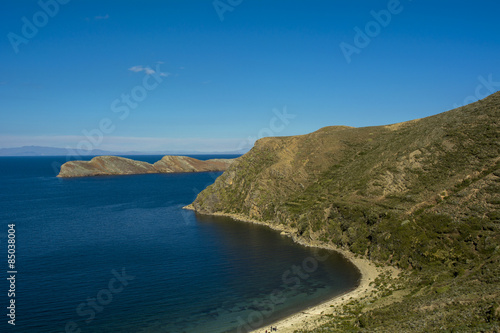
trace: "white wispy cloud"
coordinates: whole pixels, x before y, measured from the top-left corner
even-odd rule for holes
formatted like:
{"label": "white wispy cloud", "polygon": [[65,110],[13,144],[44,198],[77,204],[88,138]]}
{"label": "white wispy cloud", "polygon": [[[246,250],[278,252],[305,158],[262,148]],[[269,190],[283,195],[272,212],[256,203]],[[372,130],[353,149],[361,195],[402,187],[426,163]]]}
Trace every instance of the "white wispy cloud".
{"label": "white wispy cloud", "polygon": [[[144,72],[148,75],[151,75],[156,73],[156,71],[149,67],[146,67],[141,65],[138,65],[136,66],[131,67],[127,70],[134,72]],[[160,76],[165,77],[170,76],[171,74],[167,72],[158,72]],[[160,64],[160,62],[156,62],[159,64]],[[157,68],[159,67],[158,65]]]}
{"label": "white wispy cloud", "polygon": [[140,72],[144,70],[144,67],[142,66],[134,66],[128,69],[131,71],[136,72]]}

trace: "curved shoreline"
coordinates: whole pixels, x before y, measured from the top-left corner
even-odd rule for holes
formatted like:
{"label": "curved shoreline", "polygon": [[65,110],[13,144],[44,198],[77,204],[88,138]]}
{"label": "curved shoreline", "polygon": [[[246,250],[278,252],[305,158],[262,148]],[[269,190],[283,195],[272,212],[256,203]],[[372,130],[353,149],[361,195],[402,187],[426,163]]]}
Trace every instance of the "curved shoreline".
{"label": "curved shoreline", "polygon": [[337,308],[353,300],[358,300],[370,295],[375,288],[369,284],[373,281],[382,273],[383,269],[377,267],[366,259],[356,258],[352,253],[327,247],[322,247],[327,249],[334,250],[342,254],[355,265],[361,274],[361,279],[359,285],[354,289],[343,294],[339,295],[320,304],[301,311],[279,320],[269,325],[256,329],[250,332],[257,333],[263,333],[270,330],[268,326],[278,327],[279,332],[288,332],[292,333],[296,330],[301,329],[312,329],[319,326],[328,319],[323,315],[337,313]]}
{"label": "curved shoreline", "polygon": [[[306,309],[262,327],[249,331],[253,333],[264,333],[269,330],[270,326],[278,328],[279,332],[288,332],[292,333],[296,330],[301,329],[312,329],[319,326],[329,319],[323,315],[338,313],[338,309],[347,303],[355,300],[359,300],[371,295],[376,288],[369,284],[384,272],[388,272],[393,276],[397,276],[400,271],[393,267],[378,267],[372,262],[367,259],[359,257],[350,251],[331,245],[323,244],[313,240],[308,241],[295,237],[295,229],[284,225],[276,225],[251,219],[242,215],[218,212],[208,214],[198,213],[204,215],[229,217],[235,220],[256,224],[263,225],[277,231],[281,231],[281,234],[292,238],[293,241],[304,246],[312,247],[336,251],[354,264],[359,271],[361,275],[360,283],[356,288],[343,294],[339,295],[320,304]],[[193,205],[189,205],[182,208],[195,211]]]}

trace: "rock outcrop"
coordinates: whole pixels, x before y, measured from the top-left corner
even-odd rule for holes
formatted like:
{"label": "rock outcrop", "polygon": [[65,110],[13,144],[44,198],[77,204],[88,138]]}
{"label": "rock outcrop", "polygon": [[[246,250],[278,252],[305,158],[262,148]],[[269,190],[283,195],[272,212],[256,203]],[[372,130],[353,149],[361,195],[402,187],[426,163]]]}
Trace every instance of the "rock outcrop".
{"label": "rock outcrop", "polygon": [[66,178],[111,175],[125,175],[140,174],[163,173],[174,173],[218,171],[225,171],[234,160],[232,159],[223,159],[201,160],[184,156],[173,156],[167,155],[157,162],[153,164],[121,157],[113,156],[98,156],[89,161],[70,161],[62,165],[60,172],[57,177]]}

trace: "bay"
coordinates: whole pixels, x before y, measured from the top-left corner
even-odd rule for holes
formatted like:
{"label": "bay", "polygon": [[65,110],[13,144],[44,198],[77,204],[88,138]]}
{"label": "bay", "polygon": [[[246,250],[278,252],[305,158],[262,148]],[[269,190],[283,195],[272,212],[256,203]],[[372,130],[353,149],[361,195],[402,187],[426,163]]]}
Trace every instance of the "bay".
{"label": "bay", "polygon": [[[360,277],[354,265],[335,252],[320,251],[295,244],[291,240],[268,228],[220,217],[203,216],[180,208],[192,202],[198,193],[213,182],[221,173],[160,174],[66,179],[56,178],[56,170],[53,166],[64,162],[66,157],[1,157],[0,162],[0,244],[6,244],[8,224],[16,224],[16,332],[172,332],[245,332],[319,303],[356,287]],[[150,162],[158,161],[162,156],[134,156],[133,158]],[[204,159],[228,156],[193,156]]]}

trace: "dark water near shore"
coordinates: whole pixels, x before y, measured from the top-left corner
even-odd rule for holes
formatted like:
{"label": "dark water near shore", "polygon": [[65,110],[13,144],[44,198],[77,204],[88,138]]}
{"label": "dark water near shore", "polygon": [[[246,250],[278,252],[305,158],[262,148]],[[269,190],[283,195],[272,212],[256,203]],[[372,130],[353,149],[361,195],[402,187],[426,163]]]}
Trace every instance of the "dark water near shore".
{"label": "dark water near shore", "polygon": [[[4,259],[2,276],[7,276],[7,224],[16,224],[16,327],[7,327],[8,285],[4,277],[0,295],[1,315],[0,331],[7,329],[17,332],[118,332],[244,332],[320,302],[351,289],[357,285],[359,274],[351,263],[335,253],[303,247],[265,227],[221,218],[202,216],[180,209],[193,201],[197,193],[213,182],[220,173],[164,174],[66,179],[57,179],[51,164],[55,161],[64,162],[66,157],[0,157],[0,257]],[[134,158],[151,162],[159,160],[160,156],[138,156]],[[222,156],[203,156],[209,158]]]}

